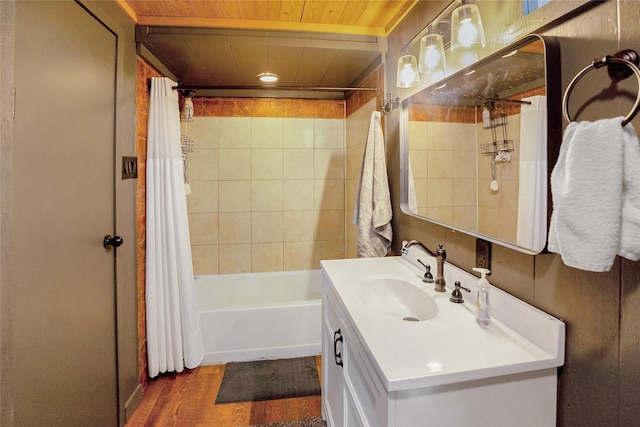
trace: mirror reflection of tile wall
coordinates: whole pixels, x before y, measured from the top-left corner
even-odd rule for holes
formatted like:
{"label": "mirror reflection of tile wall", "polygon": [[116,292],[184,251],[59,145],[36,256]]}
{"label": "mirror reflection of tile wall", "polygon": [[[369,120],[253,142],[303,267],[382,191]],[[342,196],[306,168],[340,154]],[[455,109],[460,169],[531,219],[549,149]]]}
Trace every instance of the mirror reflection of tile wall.
{"label": "mirror reflection of tile wall", "polygon": [[[495,161],[495,178],[499,185],[499,190],[495,192],[490,190],[491,174],[491,155],[478,155],[478,230],[481,234],[493,236],[498,239],[509,242],[516,242],[517,235],[519,191],[520,135],[520,116],[518,107],[517,114],[515,108],[507,115],[506,136],[514,142],[514,149],[510,152],[511,158],[509,162]],[[481,121],[477,126],[478,146],[488,143],[492,143],[492,133],[490,129],[483,129]]]}
{"label": "mirror reflection of tile wall", "polygon": [[506,132],[509,138],[515,142],[510,162],[496,162],[495,176],[501,188],[495,193],[489,189],[491,178],[491,156],[480,154],[480,147],[484,144],[493,142],[491,129],[484,129],[475,107],[447,107],[420,105],[412,105],[409,118],[409,154],[414,181],[418,214],[447,224],[493,236],[504,241],[515,241],[517,232],[517,219],[519,184],[519,148],[520,122],[519,107],[508,112]]}
{"label": "mirror reflection of tile wall", "polygon": [[422,105],[412,105],[409,120],[409,154],[416,192],[418,214],[445,223],[477,231],[476,219],[477,215],[476,178],[477,174],[476,155],[476,138],[475,109],[462,107],[446,107]]}
{"label": "mirror reflection of tile wall", "polygon": [[265,100],[239,100],[235,105],[224,99],[195,98],[194,103],[195,116],[193,122],[181,123],[182,132],[194,140],[194,151],[189,156],[189,180],[192,192],[187,198],[194,274],[221,274],[308,269],[319,268],[320,259],[344,258],[345,236],[345,180],[344,101],[274,100],[271,106],[265,106]]}

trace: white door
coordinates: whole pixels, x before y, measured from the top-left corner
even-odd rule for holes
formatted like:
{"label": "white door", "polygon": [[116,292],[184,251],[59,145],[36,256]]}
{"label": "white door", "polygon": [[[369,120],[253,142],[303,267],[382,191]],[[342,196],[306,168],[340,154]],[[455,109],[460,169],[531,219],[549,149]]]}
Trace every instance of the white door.
{"label": "white door", "polygon": [[114,159],[116,59],[117,37],[77,3],[70,1],[17,1],[16,5],[15,60],[16,113],[14,123],[12,222],[13,268],[11,311],[15,426],[99,426],[118,425],[114,249],[103,247],[103,236],[114,233]]}

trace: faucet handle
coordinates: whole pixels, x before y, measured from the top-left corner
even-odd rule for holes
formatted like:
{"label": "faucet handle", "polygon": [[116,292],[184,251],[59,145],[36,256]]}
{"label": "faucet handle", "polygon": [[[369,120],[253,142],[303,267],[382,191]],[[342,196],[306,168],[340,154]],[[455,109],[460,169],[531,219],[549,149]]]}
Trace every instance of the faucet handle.
{"label": "faucet handle", "polygon": [[463,296],[460,290],[465,290],[466,292],[470,292],[470,289],[463,287],[459,281],[456,281],[454,285],[455,285],[455,289],[452,292],[451,296],[449,300],[454,303],[463,303],[464,301]]}
{"label": "faucet handle", "polygon": [[426,264],[422,261],[419,259],[417,259],[418,262],[425,267],[426,270],[424,275],[422,281],[426,283],[434,283],[434,279],[432,274],[431,271],[431,266]]}

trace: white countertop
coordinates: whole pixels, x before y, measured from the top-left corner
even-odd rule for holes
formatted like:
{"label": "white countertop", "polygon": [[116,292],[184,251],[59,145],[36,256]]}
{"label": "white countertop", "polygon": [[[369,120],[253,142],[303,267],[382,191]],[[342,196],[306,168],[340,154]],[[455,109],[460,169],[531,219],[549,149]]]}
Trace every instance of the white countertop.
{"label": "white countertop", "polygon": [[[477,278],[449,264],[445,264],[446,293],[434,292],[434,285],[421,282],[424,269],[418,269],[406,256],[401,257],[367,258],[321,261],[322,268],[328,280],[327,285],[332,287],[355,329],[354,333],[365,347],[388,391],[405,390],[553,368],[563,365],[565,333],[563,322],[492,286],[490,297],[492,324],[488,329],[481,328],[475,321],[475,298]],[[418,322],[404,321],[400,318],[376,312],[362,302],[358,289],[366,278],[377,275],[392,276],[409,281],[432,297],[438,306],[438,314],[432,319]],[[461,281],[462,285],[471,289],[471,293],[463,292],[465,304],[456,304],[449,301],[455,279]],[[421,259],[432,266],[432,274],[436,276],[435,259]]]}

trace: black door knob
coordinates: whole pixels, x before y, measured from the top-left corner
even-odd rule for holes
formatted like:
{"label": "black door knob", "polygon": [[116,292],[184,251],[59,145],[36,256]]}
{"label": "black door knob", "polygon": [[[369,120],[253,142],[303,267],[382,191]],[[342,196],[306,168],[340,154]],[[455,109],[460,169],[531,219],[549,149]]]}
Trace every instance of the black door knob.
{"label": "black door knob", "polygon": [[120,236],[116,236],[106,235],[104,238],[103,242],[103,246],[106,248],[110,247],[108,246],[113,246],[115,249],[123,244],[123,240]]}

